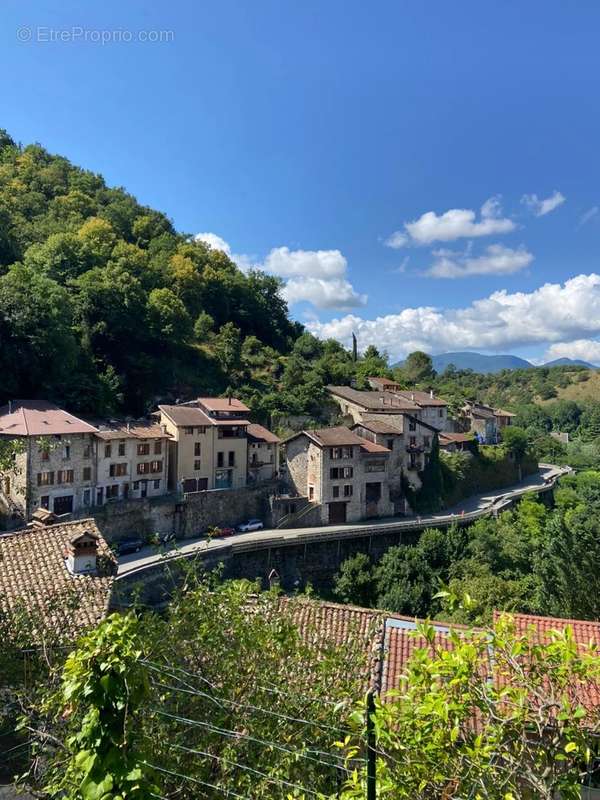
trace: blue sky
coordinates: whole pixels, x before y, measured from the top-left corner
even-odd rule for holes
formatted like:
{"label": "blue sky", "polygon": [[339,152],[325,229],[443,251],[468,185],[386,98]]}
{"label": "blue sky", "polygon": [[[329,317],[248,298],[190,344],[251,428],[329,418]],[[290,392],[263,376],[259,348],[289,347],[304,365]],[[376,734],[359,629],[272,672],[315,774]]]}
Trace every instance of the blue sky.
{"label": "blue sky", "polygon": [[1,11],[0,68],[4,77],[0,123],[20,142],[37,141],[131,191],[139,200],[165,211],[180,229],[228,247],[243,266],[258,265],[284,277],[292,313],[318,333],[346,340],[355,329],[363,346],[372,341],[397,357],[419,345],[433,352],[466,348],[534,357],[572,355],[600,361],[600,285],[598,257],[600,238],[600,107],[598,103],[600,5],[596,2],[384,2],[182,2],[55,2],[4,0]]}

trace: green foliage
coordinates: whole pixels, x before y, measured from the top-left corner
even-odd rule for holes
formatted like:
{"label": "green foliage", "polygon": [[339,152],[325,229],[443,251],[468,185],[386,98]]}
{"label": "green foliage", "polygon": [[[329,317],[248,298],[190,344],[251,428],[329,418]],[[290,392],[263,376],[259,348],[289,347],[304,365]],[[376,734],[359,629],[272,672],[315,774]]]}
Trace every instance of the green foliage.
{"label": "green foliage", "polygon": [[[591,741],[600,728],[597,715],[588,713],[583,705],[590,685],[600,679],[600,658],[594,647],[577,649],[571,627],[554,633],[546,642],[537,641],[534,633],[519,634],[509,617],[503,617],[488,630],[452,631],[442,642],[431,624],[418,625],[416,648],[399,691],[390,692],[385,702],[377,701],[373,722],[377,735],[377,798],[393,800],[429,800],[433,798],[478,798],[482,800],[514,800],[526,798],[578,800],[581,796],[581,783],[592,760]],[[356,731],[340,744],[350,762],[361,750],[366,724],[364,706],[359,706],[351,719]],[[366,797],[366,769],[352,772],[340,795],[343,800],[358,800]],[[522,669],[525,654],[528,668]]]}
{"label": "green foliage", "polygon": [[420,383],[430,381],[434,379],[436,374],[433,368],[431,357],[422,351],[414,351],[408,355],[400,370],[401,376],[410,383]]}
{"label": "green foliage", "polygon": [[140,662],[145,649],[140,633],[140,624],[133,614],[111,616],[79,641],[77,647],[67,658],[64,668],[61,690],[50,702],[49,711],[61,716],[66,721],[63,735],[68,755],[55,769],[51,769],[46,790],[50,795],[73,800],[148,800],[158,789],[146,764],[140,734],[140,710],[150,697],[150,687],[146,670]]}
{"label": "green foliage", "polygon": [[425,530],[415,544],[403,544],[389,549],[378,563],[373,564],[365,557],[356,556],[343,563],[335,580],[337,595],[346,602],[359,603],[422,617],[439,615],[441,607],[435,595],[440,586],[448,585],[458,595],[468,594],[474,602],[458,614],[457,620],[462,622],[489,623],[494,610],[514,611],[571,618],[596,619],[600,616],[600,579],[597,568],[600,557],[600,471],[587,471],[561,479],[556,495],[555,508],[549,509],[537,500],[526,497],[512,510],[504,512],[496,519],[490,517],[479,520],[469,527],[440,531],[433,529]]}

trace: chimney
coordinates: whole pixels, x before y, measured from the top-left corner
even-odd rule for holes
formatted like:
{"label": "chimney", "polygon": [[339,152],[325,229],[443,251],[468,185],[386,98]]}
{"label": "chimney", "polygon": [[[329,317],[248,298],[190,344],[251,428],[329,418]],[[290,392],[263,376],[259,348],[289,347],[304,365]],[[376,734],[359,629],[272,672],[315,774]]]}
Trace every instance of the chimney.
{"label": "chimney", "polygon": [[12,401],[10,400],[8,400],[8,413],[11,414],[12,412]]}
{"label": "chimney", "polygon": [[414,403],[415,399],[415,395],[414,392],[412,393],[411,394],[411,399]]}
{"label": "chimney", "polygon": [[160,430],[161,428],[162,433],[166,434],[167,432],[167,425],[163,423],[163,424],[160,425]]}
{"label": "chimney", "polygon": [[430,389],[430,398],[432,399],[434,398],[434,394],[433,389]]}
{"label": "chimney", "polygon": [[87,531],[74,537],[70,540],[67,552],[66,563],[69,571],[74,575],[92,575],[97,574],[98,535]]}

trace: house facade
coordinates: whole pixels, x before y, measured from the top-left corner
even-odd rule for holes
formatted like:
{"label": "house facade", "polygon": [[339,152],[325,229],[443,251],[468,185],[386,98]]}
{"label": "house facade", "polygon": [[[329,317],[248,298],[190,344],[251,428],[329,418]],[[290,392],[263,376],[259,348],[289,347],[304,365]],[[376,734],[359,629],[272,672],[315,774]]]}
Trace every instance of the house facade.
{"label": "house facade", "polygon": [[96,442],[94,426],[48,402],[39,400],[15,400],[0,409],[0,436],[15,441],[19,448],[12,467],[0,476],[0,501],[7,514],[28,520],[37,508],[42,508],[59,515],[80,511],[93,505],[96,476],[95,449]]}
{"label": "house facade", "polygon": [[279,472],[279,447],[281,440],[273,433],[259,424],[251,423],[247,429],[247,437],[248,445],[247,456],[248,484],[254,484],[275,479]]}
{"label": "house facade", "polygon": [[481,444],[497,444],[501,439],[502,430],[513,424],[514,413],[501,409],[496,409],[483,403],[469,402],[464,405],[462,410],[463,422],[464,427],[476,435]]}
{"label": "house facade", "polygon": [[305,430],[287,439],[285,443],[288,480],[297,495],[305,497],[319,509],[321,524],[337,524],[375,517],[394,515],[394,502],[390,495],[389,474],[391,453],[388,448],[363,438],[348,428],[341,426],[316,430]]}
{"label": "house facade", "polygon": [[160,496],[168,492],[167,478],[170,436],[158,423],[138,423],[119,425],[98,423],[95,436],[97,440],[96,453],[96,479],[94,505],[99,506],[112,501]]}
{"label": "house facade", "polygon": [[253,426],[248,419],[250,409],[236,398],[215,398],[203,397],[185,404],[173,405],[160,405],[158,413],[161,423],[172,438],[169,448],[169,487],[174,490],[188,492],[218,489],[242,488],[249,483],[273,479],[278,467],[278,438],[261,426]]}
{"label": "house facade", "polygon": [[[387,381],[385,390],[362,391],[346,386],[327,386],[329,395],[338,405],[342,414],[351,417],[354,423],[361,422],[366,414],[391,417],[407,413],[441,431],[451,429],[452,423],[448,416],[447,403],[443,400],[434,396],[433,392],[398,390],[396,384]],[[369,379],[373,382],[386,379]]]}

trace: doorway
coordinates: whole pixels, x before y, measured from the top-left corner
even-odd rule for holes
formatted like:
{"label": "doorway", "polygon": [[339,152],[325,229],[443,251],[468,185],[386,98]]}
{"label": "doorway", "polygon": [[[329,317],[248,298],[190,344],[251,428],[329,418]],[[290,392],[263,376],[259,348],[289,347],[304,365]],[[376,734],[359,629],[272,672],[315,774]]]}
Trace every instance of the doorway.
{"label": "doorway", "polygon": [[346,522],[346,502],[331,502],[328,504],[329,512],[329,524],[341,524]]}

